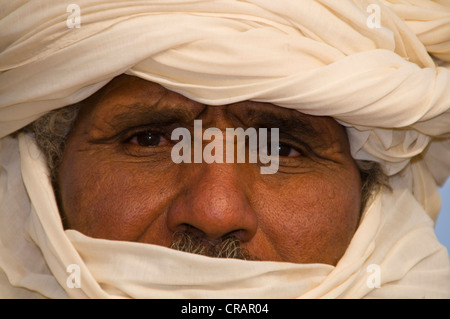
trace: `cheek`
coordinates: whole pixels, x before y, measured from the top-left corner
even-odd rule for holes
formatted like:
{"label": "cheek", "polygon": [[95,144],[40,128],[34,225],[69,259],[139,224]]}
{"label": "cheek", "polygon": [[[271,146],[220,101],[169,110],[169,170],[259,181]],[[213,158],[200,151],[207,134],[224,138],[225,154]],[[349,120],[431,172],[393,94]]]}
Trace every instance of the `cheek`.
{"label": "cheek", "polygon": [[[168,178],[157,174],[152,174],[141,167],[146,165],[132,163],[113,162],[103,161],[97,157],[95,163],[81,159],[71,161],[73,165],[62,165],[60,173],[61,186],[60,190],[63,207],[68,227],[78,230],[89,236],[116,240],[139,241],[141,237],[149,227],[157,228],[163,218],[163,212],[170,202],[169,198],[171,186],[167,184]],[[165,242],[165,237],[161,233],[153,239],[147,237],[146,240],[154,243]],[[63,169],[68,166],[71,169]],[[149,233],[159,233],[155,231]]]}
{"label": "cheek", "polygon": [[357,227],[360,209],[360,185],[359,178],[343,180],[334,176],[310,175],[290,180],[282,185],[283,193],[276,189],[264,197],[272,200],[266,202],[267,211],[262,226],[277,252],[283,260],[292,262],[303,263],[319,262],[320,263],[335,264],[344,253]]}

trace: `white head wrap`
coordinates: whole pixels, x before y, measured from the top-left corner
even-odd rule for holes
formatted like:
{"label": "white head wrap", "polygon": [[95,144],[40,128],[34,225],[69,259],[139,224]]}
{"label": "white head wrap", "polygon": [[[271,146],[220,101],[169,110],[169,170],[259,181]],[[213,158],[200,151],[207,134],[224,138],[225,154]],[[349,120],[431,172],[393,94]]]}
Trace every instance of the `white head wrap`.
{"label": "white head wrap", "polygon": [[[88,297],[185,298],[194,297],[273,298],[450,297],[450,265],[446,249],[438,243],[432,228],[441,206],[437,185],[444,183],[450,172],[450,4],[448,0],[366,0],[257,0],[241,1],[221,0],[125,1],[121,0],[75,1],[81,9],[81,28],[67,28],[66,21],[70,14],[66,9],[73,1],[1,1],[0,10],[0,297]],[[329,265],[223,260],[188,254],[152,245],[89,238],[73,230],[63,230],[44,159],[31,137],[23,134],[18,137],[9,135],[47,112],[85,99],[118,75],[124,73],[155,82],[204,104],[221,105],[244,100],[262,101],[298,110],[307,114],[332,116],[347,128],[354,158],[378,161],[389,176],[392,190],[381,190],[364,212],[361,223],[345,254],[335,267]],[[69,264],[80,268],[81,288],[70,288],[67,282]],[[370,283],[371,269],[378,269],[380,288]],[[368,22],[378,11],[380,25]]]}

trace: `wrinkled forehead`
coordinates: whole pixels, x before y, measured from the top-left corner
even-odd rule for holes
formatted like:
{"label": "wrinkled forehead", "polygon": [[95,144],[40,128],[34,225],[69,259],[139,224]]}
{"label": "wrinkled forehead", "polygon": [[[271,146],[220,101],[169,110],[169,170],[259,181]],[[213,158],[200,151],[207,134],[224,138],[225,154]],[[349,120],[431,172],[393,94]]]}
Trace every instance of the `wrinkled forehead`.
{"label": "wrinkled forehead", "polygon": [[340,135],[345,135],[344,128],[332,118],[327,116],[313,116],[288,108],[281,107],[273,104],[247,100],[226,105],[207,105],[193,100],[181,94],[172,91],[156,83],[136,77],[123,74],[115,78],[104,87],[84,102],[80,118],[116,128],[124,127],[147,121],[149,123],[165,123],[170,124],[177,123],[184,126],[192,125],[194,119],[204,119],[206,125],[212,126],[251,127],[274,127],[294,133],[300,133],[312,139],[318,139],[322,138],[331,140]]}

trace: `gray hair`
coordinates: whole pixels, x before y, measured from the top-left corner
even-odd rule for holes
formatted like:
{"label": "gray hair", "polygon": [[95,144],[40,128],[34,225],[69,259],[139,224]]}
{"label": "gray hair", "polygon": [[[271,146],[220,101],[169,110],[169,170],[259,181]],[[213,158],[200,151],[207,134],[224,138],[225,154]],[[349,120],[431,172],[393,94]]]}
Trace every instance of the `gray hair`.
{"label": "gray hair", "polygon": [[50,178],[54,184],[56,181],[56,172],[61,162],[68,136],[75,124],[81,106],[81,102],[76,104],[70,105],[47,113],[28,126],[27,130],[33,133],[38,146],[44,154],[50,173]]}

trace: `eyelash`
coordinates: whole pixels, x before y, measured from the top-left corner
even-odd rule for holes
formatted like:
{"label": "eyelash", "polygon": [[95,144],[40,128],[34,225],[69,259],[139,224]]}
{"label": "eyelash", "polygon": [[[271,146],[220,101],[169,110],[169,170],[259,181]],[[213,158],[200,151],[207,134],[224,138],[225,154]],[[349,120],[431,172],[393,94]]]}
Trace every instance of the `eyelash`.
{"label": "eyelash", "polygon": [[[142,126],[134,127],[127,129],[123,131],[117,135],[117,140],[125,149],[125,150],[131,154],[140,154],[139,148],[149,149],[153,149],[156,147],[161,147],[171,145],[173,144],[170,138],[170,133],[168,136],[167,132],[168,130],[166,125],[157,126],[153,125],[151,126],[145,125],[147,126]],[[138,140],[140,135],[144,137],[149,133],[160,140],[160,141],[153,146],[151,145],[147,146],[143,145],[140,145]],[[149,154],[148,152],[145,154]]]}
{"label": "eyelash", "polygon": [[[279,141],[279,146],[283,145],[287,145],[288,146],[292,149],[299,153],[300,154],[296,156],[293,158],[301,157],[305,157],[309,155],[310,154],[314,155],[314,153],[307,143],[304,142],[294,137],[289,134],[282,132],[280,132]],[[287,158],[286,156],[281,156],[279,157],[283,157]],[[270,138],[270,134],[268,138],[269,140]]]}
{"label": "eyelash", "polygon": [[[161,139],[165,139],[163,140],[166,141],[166,145],[170,145],[170,140],[166,139],[164,136],[164,134],[147,129],[148,130],[145,130],[139,131],[131,135],[126,141],[129,143],[144,147],[150,147],[163,146],[161,145],[156,145],[161,143]],[[150,134],[150,136],[154,135],[156,139],[155,145],[142,145],[146,142],[144,141],[143,140],[141,144],[139,140],[140,135],[146,135],[148,136],[143,136],[144,138],[149,136],[147,135]],[[134,143],[133,140],[136,139]]]}
{"label": "eyelash", "polygon": [[[135,145],[141,147],[151,148],[173,144],[171,140],[165,137],[166,134],[162,133],[158,130],[146,128],[140,128],[133,131],[126,135],[128,136],[125,140],[126,143]],[[283,137],[279,142],[279,148],[285,146],[289,147],[289,155],[280,155],[280,157],[285,158],[293,158],[304,157],[309,151],[310,153],[310,148],[304,143],[295,139],[288,135]],[[139,136],[144,134],[150,134],[155,136],[156,139],[153,146],[151,140],[148,145],[141,145],[146,143],[144,140],[141,144],[139,141]],[[294,156],[288,156],[295,151]],[[298,144],[302,144],[300,148]],[[279,153],[283,153],[281,149]],[[160,145],[162,141],[163,145]],[[270,151],[270,146],[268,148]]]}
{"label": "eyelash", "polygon": [[304,156],[304,154],[303,150],[296,148],[298,147],[293,146],[288,143],[283,143],[285,142],[280,141],[279,146],[281,149],[281,146],[288,146],[290,151],[289,154],[291,154],[293,150],[299,154],[294,156],[284,155],[280,155],[282,153],[280,149],[279,151],[279,156],[282,157],[297,157]]}

